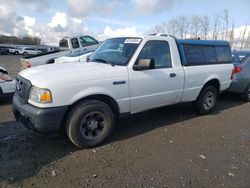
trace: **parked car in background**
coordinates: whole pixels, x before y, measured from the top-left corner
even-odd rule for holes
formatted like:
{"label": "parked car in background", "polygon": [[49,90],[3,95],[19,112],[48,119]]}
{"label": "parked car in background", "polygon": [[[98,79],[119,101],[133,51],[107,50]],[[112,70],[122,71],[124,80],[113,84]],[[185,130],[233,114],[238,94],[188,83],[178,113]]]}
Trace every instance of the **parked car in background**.
{"label": "parked car in background", "polygon": [[120,117],[168,105],[187,102],[193,102],[197,113],[204,115],[213,111],[216,105],[217,94],[228,89],[231,83],[231,77],[234,66],[231,61],[231,51],[229,43],[224,41],[180,40],[170,36],[158,36],[132,37],[123,37],[108,39],[92,54],[88,63],[70,63],[36,67],[20,72],[17,78],[17,84],[20,88],[13,97],[13,109],[16,119],[28,127],[46,134],[57,133],[64,130],[73,144],[81,148],[97,146],[110,136],[115,125],[115,120]]}
{"label": "parked car in background", "polygon": [[9,53],[12,54],[18,55],[19,54],[19,50],[21,50],[21,47],[9,47]]}
{"label": "parked car in background", "polygon": [[240,51],[234,50],[232,53],[232,61],[235,63],[241,62],[245,58],[248,56],[250,56],[250,51]]}
{"label": "parked car in background", "polygon": [[94,49],[84,50],[80,50],[65,56],[60,57],[55,59],[55,63],[62,63],[79,62],[87,62],[88,57],[95,51],[95,47]]}
{"label": "parked car in background", "polygon": [[250,102],[250,51],[237,51],[232,54],[235,68],[232,77],[232,83],[230,89],[228,90],[235,93],[239,93],[245,101]]}
{"label": "parked car in background", "polygon": [[65,37],[59,42],[60,50],[61,51],[53,51],[46,54],[37,55],[28,57],[21,58],[21,64],[23,68],[28,68],[47,64],[51,64],[54,63],[56,58],[71,54],[75,52],[75,51],[84,50],[88,50],[93,48],[97,48],[99,46],[99,42],[97,40],[90,36],[84,36],[86,35],[82,36]]}
{"label": "parked car in background", "polygon": [[17,47],[9,47],[9,53],[12,54],[17,54],[15,53],[19,51],[18,50]]}
{"label": "parked car in background", "polygon": [[15,81],[9,76],[7,70],[2,67],[0,67],[0,98],[2,98],[11,97],[14,93],[16,90],[16,88]]}
{"label": "parked car in background", "polygon": [[0,47],[0,55],[7,55],[9,51],[7,47]]}
{"label": "parked car in background", "polygon": [[38,55],[44,53],[42,51],[37,48],[29,47],[24,47],[20,49],[19,49],[18,53],[21,55],[27,56],[28,55]]}

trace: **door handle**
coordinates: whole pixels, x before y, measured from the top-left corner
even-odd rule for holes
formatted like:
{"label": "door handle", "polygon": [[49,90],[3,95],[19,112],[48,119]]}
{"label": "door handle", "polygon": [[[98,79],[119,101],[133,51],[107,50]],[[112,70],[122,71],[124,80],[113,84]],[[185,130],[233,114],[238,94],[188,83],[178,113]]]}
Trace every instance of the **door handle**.
{"label": "door handle", "polygon": [[176,73],[170,73],[170,76],[171,78],[176,77]]}

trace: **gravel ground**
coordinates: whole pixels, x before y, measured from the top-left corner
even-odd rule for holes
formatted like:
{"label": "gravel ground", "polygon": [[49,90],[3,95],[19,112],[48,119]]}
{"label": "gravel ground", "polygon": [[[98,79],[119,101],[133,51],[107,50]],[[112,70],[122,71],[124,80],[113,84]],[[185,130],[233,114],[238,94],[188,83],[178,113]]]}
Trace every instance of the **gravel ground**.
{"label": "gravel ground", "polygon": [[[191,104],[184,104],[162,108],[138,114],[118,122],[115,133],[108,141],[98,148],[81,150],[74,147],[67,139],[58,137],[45,137],[28,130],[14,120],[11,110],[11,101],[0,101],[0,187],[200,187],[241,187],[246,188],[250,187],[250,104],[242,102],[237,95],[224,94],[220,99],[216,109],[213,114],[206,116],[197,116],[192,110]],[[17,56],[0,56],[0,65],[7,68],[14,78],[20,68]]]}

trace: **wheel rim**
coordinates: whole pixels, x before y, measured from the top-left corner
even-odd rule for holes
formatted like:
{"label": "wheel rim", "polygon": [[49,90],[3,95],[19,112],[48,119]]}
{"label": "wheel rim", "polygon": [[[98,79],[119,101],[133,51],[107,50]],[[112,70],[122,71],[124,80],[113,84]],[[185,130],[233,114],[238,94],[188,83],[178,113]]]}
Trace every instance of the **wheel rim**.
{"label": "wheel rim", "polygon": [[205,96],[203,102],[203,108],[207,111],[211,109],[211,107],[212,109],[215,103],[215,97],[214,93],[210,92],[208,92]]}
{"label": "wheel rim", "polygon": [[86,115],[82,120],[81,124],[80,131],[82,135],[85,139],[92,140],[102,136],[105,132],[107,128],[107,121],[103,113],[96,111],[95,112],[91,112]]}

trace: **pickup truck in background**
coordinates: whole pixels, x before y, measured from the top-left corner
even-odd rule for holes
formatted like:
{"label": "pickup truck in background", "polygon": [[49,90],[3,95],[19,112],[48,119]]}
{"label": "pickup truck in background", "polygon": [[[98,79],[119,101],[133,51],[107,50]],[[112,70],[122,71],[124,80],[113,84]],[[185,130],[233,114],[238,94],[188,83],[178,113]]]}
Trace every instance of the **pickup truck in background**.
{"label": "pickup truck in background", "polygon": [[193,102],[194,107],[198,113],[204,115],[213,111],[216,105],[217,95],[221,92],[228,89],[231,83],[231,78],[234,66],[231,61],[231,50],[228,42],[224,41],[180,40],[168,35],[156,35],[141,37],[124,37],[108,39],[91,55],[88,63],[75,63],[57,64],[37,67],[20,72],[17,78],[18,89],[13,99],[13,111],[16,119],[28,127],[46,134],[57,133],[64,130],[72,142],[80,148],[87,148],[99,145],[112,133],[116,119],[123,116],[178,103]]}
{"label": "pickup truck in background", "polygon": [[99,46],[99,42],[97,40],[90,36],[79,36],[75,37],[66,37],[62,39],[59,43],[60,49],[59,51],[55,51],[44,54],[37,55],[26,57],[21,58],[21,64],[23,68],[29,68],[42,65],[55,63],[54,62],[57,57],[61,57],[82,49],[83,50],[87,50],[90,48],[95,48]]}
{"label": "pickup truck in background", "polygon": [[57,63],[62,63],[79,62],[87,62],[88,57],[96,50],[96,46],[95,48],[91,48],[87,50],[82,50],[76,51],[73,53],[57,58],[56,58],[54,63],[56,64]]}

